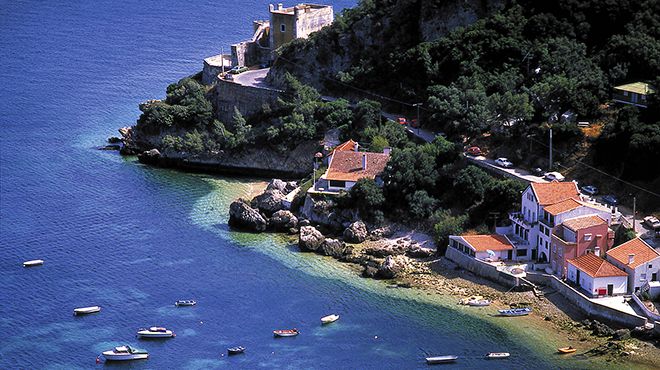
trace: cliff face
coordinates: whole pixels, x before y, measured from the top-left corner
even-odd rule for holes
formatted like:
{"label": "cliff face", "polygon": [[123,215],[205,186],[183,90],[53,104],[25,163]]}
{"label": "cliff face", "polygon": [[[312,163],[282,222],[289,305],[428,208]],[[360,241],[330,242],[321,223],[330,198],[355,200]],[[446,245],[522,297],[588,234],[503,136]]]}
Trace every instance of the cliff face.
{"label": "cliff face", "polygon": [[284,73],[289,72],[305,83],[326,91],[339,89],[334,78],[373,89],[375,86],[364,86],[359,79],[367,81],[369,76],[377,76],[385,80],[400,73],[396,67],[399,56],[422,43],[437,40],[455,28],[469,25],[503,7],[505,0],[412,0],[390,1],[382,0],[361,2],[356,9],[347,10],[342,16],[338,16],[332,26],[327,27],[305,40],[296,40],[279,50],[281,57],[277,59],[268,76],[269,83],[275,86],[282,86]]}

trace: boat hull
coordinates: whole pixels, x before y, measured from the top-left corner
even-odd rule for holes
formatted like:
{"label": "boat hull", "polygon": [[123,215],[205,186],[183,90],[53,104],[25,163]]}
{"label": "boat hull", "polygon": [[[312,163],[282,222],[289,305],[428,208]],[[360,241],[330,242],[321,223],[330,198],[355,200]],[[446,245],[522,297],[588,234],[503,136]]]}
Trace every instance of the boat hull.
{"label": "boat hull", "polygon": [[44,264],[44,261],[42,260],[31,260],[29,261],[25,261],[23,264],[24,267],[32,267],[39,266]]}
{"label": "boat hull", "polygon": [[455,362],[458,358],[457,356],[437,356],[433,357],[427,357],[425,361],[429,364],[438,364]]}
{"label": "boat hull", "polygon": [[126,361],[137,360],[148,359],[149,355],[150,354],[119,354],[109,353],[103,352],[103,355],[107,361]]}
{"label": "boat hull", "polygon": [[504,359],[510,357],[510,354],[508,353],[488,353],[486,356],[487,359]]}
{"label": "boat hull", "polygon": [[174,333],[170,331],[163,333],[143,332],[139,332],[137,333],[138,337],[143,338],[170,338],[174,337]]}
{"label": "boat hull", "polygon": [[297,331],[281,331],[277,330],[273,332],[273,333],[275,337],[293,337],[298,335],[300,333]]}
{"label": "boat hull", "polygon": [[89,307],[75,308],[73,312],[74,315],[86,315],[99,312],[101,311],[101,307],[99,306],[91,306],[93,307]]}
{"label": "boat hull", "polygon": [[339,319],[339,315],[329,315],[322,318],[321,317],[321,322],[323,325],[332,323],[338,320]]}

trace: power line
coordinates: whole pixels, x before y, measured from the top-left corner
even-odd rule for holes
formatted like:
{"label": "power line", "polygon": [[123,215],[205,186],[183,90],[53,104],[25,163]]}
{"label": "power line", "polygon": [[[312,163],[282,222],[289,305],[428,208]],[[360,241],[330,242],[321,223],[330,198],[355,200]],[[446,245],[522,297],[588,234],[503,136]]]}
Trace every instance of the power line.
{"label": "power line", "polygon": [[[615,176],[581,161],[577,159],[573,159],[573,161],[581,165],[598,172],[601,174],[621,182],[627,185],[654,196],[660,198],[660,194],[654,192],[650,190],[646,189]],[[535,142],[547,148],[550,147],[543,142],[538,140],[531,137],[529,137],[530,140]],[[565,153],[556,149],[553,150],[563,155]],[[567,169],[569,168],[560,164],[561,167]]]}

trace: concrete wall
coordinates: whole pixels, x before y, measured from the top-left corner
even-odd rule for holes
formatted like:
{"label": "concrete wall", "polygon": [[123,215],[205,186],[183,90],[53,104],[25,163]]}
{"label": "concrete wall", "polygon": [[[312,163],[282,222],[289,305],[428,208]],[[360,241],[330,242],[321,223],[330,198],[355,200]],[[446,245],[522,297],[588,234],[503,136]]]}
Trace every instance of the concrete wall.
{"label": "concrete wall", "polygon": [[505,272],[497,270],[496,267],[488,263],[473,258],[450,246],[445,253],[445,257],[456,263],[460,267],[475,274],[508,287],[519,286],[519,279]]}
{"label": "concrete wall", "polygon": [[632,299],[637,306],[641,309],[645,316],[652,321],[660,321],[660,314],[658,314],[649,310],[646,306],[636,294],[632,294]]}
{"label": "concrete wall", "polygon": [[583,294],[560,280],[556,276],[532,272],[527,272],[526,279],[534,283],[549,286],[556,290],[570,302],[580,309],[590,317],[625,327],[632,328],[645,325],[648,320],[644,317],[623,312],[592,301]]}
{"label": "concrete wall", "polygon": [[319,30],[323,27],[332,23],[334,15],[332,6],[327,6],[319,8],[314,8],[296,9],[296,29],[295,38],[306,38],[310,34]]}
{"label": "concrete wall", "polygon": [[258,112],[264,104],[270,104],[272,107],[276,102],[278,97],[281,92],[278,90],[253,87],[240,85],[234,82],[218,79],[215,92],[215,102],[217,117],[222,123],[229,123],[232,119],[235,107],[245,116]]}
{"label": "concrete wall", "polygon": [[226,71],[231,68],[231,55],[217,55],[204,59],[202,74],[202,83],[208,85],[215,83],[217,77],[222,71],[223,64],[224,62],[225,70]]}

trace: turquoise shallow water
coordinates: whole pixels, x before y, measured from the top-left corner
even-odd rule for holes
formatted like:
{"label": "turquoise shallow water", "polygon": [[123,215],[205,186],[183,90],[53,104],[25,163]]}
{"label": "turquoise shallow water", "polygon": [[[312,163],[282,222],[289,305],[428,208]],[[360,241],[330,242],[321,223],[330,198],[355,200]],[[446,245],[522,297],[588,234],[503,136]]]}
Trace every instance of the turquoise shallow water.
{"label": "turquoise shallow water", "polygon": [[[55,1],[0,1],[0,208],[0,369],[63,369],[92,368],[97,354],[115,345],[129,343],[150,350],[151,359],[131,364],[107,365],[135,368],[345,368],[352,369],[425,367],[422,349],[438,354],[459,353],[461,368],[530,368],[583,367],[587,364],[535,354],[540,340],[530,344],[511,331],[440,304],[431,304],[414,292],[385,289],[383,283],[354,278],[354,273],[323,258],[299,253],[283,237],[232,232],[226,227],[228,202],[249,192],[249,181],[196,175],[146,167],[112,152],[97,151],[96,146],[138,117],[137,102],[162,96],[167,84],[200,69],[202,58],[219,52],[219,47],[248,37],[252,19],[266,17],[267,1]],[[166,341],[139,341],[133,336],[138,327],[163,324],[177,332],[177,338]],[[514,354],[507,362],[487,362],[481,358],[484,352],[505,350]],[[73,307],[101,304],[102,313],[84,317],[72,317]],[[272,329],[298,327],[303,333],[295,338],[274,340]],[[246,355],[229,358],[221,356],[227,346],[239,344],[248,347]],[[341,313],[341,321],[323,329],[318,318],[331,312]],[[38,257],[47,261],[43,267],[23,269],[20,262]],[[198,307],[174,308],[173,301],[187,298],[198,299]],[[353,1],[332,1],[336,8],[353,5]]]}

